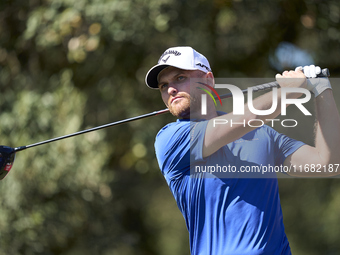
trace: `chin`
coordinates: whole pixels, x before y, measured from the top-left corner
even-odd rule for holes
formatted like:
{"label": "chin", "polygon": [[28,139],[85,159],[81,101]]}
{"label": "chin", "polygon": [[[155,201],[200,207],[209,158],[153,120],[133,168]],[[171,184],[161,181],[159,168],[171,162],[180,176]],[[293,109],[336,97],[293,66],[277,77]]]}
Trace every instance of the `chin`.
{"label": "chin", "polygon": [[169,108],[170,113],[176,117],[179,118],[190,118],[190,105],[188,101],[187,103],[183,104],[179,104],[171,105]]}
{"label": "chin", "polygon": [[188,109],[179,109],[169,108],[171,114],[176,117],[179,118],[190,118],[190,108]]}

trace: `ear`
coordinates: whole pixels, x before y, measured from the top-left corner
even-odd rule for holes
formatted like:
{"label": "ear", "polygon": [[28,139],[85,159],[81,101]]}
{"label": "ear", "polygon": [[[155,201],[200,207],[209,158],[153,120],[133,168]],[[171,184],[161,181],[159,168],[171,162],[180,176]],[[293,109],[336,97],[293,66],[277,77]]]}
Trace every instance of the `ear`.
{"label": "ear", "polygon": [[215,83],[214,78],[214,76],[212,72],[207,72],[205,78],[206,76],[206,80],[207,84],[213,87],[214,87]]}

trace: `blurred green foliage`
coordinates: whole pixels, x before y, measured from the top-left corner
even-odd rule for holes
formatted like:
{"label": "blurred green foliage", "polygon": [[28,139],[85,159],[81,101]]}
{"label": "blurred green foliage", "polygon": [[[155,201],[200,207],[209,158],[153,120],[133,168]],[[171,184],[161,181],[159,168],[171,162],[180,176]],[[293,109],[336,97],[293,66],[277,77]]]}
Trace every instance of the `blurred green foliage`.
{"label": "blurred green foliage", "polygon": [[[269,59],[275,59],[275,50],[281,42],[289,42],[307,51],[318,65],[330,68],[333,77],[339,75],[340,5],[339,1],[282,0],[278,1],[224,0],[177,1],[173,0],[77,0],[2,0],[0,5],[0,144],[16,147],[33,143],[80,130],[165,108],[158,93],[145,87],[144,78],[148,69],[153,66],[166,48],[179,45],[190,45],[208,57],[216,77],[273,77],[278,72]],[[162,115],[34,148],[18,153],[15,164],[9,176],[0,183],[1,198],[0,229],[0,254],[89,254],[152,255],[189,254],[188,236],[184,221],[158,169],[153,147],[154,138],[160,127],[175,119],[169,115]],[[339,227],[340,192],[337,179],[312,180],[285,179],[279,181],[286,229],[294,254],[338,254],[340,250],[340,231]],[[308,119],[295,136],[312,144],[313,119]],[[339,90],[334,89],[334,94],[339,95]]]}

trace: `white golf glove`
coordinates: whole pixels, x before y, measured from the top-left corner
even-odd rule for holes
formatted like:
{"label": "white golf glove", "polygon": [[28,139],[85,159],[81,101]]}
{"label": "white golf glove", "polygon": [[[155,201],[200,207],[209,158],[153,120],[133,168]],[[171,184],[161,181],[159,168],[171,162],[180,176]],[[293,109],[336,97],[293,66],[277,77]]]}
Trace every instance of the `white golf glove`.
{"label": "white golf glove", "polygon": [[307,78],[307,89],[313,92],[315,96],[316,97],[321,94],[324,90],[328,89],[332,89],[331,85],[328,78],[326,77],[317,77],[317,75],[321,73],[321,69],[319,66],[311,65],[309,66],[303,66],[305,67],[300,66],[295,69],[295,71],[302,70],[305,75]]}

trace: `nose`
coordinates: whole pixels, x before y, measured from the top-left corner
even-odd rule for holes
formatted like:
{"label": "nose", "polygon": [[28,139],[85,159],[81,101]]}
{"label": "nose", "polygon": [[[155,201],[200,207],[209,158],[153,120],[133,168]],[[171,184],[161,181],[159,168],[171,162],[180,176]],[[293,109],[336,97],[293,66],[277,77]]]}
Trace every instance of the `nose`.
{"label": "nose", "polygon": [[173,85],[169,85],[168,90],[168,94],[173,96],[177,94],[178,93],[178,89],[174,86]]}

